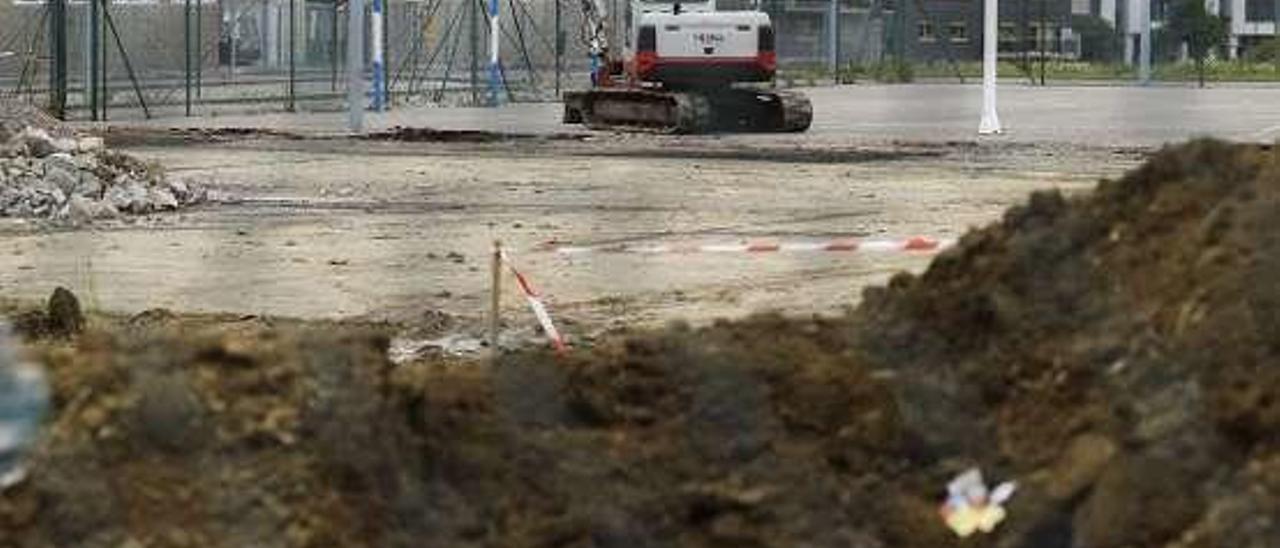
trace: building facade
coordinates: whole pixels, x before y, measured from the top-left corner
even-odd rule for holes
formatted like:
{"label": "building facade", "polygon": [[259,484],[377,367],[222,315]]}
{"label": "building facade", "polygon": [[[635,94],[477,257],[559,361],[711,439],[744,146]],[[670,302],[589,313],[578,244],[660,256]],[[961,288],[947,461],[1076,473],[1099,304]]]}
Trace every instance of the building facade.
{"label": "building facade", "polygon": [[[982,52],[982,0],[836,0],[840,15],[840,57],[844,62],[858,63],[894,58],[931,62],[979,60]],[[1088,0],[1000,0],[1000,55],[1007,56],[1074,57],[1079,50],[1069,23],[1074,12],[1089,10]],[[778,29],[780,57],[790,61],[826,59],[830,48],[829,41],[832,0],[764,0],[761,6],[770,13]]]}

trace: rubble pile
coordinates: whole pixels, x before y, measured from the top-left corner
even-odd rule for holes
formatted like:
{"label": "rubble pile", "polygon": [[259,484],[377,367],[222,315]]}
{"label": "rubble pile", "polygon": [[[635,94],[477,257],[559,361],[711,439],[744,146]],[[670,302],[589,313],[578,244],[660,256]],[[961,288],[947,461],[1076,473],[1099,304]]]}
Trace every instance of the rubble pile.
{"label": "rubble pile", "polygon": [[75,133],[71,128],[42,110],[26,102],[12,98],[0,97],[0,143],[5,143],[28,128],[39,129],[54,137],[63,138],[74,137]]}
{"label": "rubble pile", "polygon": [[202,183],[171,179],[157,166],[145,163],[125,154],[107,150],[100,138],[80,136],[71,128],[30,104],[8,98],[0,98],[0,217],[31,218],[78,225],[95,220],[173,210],[205,201],[209,196]]}
{"label": "rubble pile", "polygon": [[44,129],[29,126],[18,131],[0,146],[0,216],[43,219],[80,224],[94,220],[115,218],[123,214],[142,214],[173,210],[202,202],[208,197],[202,185],[167,177],[158,166],[150,165],[128,155],[104,149],[101,139],[52,134]]}

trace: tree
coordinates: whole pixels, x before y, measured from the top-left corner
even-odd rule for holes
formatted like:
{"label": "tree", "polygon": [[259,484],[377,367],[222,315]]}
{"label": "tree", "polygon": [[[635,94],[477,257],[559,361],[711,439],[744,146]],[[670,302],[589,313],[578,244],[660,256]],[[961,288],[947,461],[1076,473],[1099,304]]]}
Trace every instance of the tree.
{"label": "tree", "polygon": [[1111,63],[1116,61],[1121,50],[1121,37],[1107,20],[1100,17],[1092,16],[1076,15],[1071,18],[1071,28],[1079,37],[1081,48],[1081,59],[1087,61]]}
{"label": "tree", "polygon": [[1200,87],[1204,87],[1205,77],[1205,62],[1209,54],[1224,43],[1228,36],[1228,26],[1222,18],[1208,12],[1202,0],[1176,0],[1169,21],[1169,29],[1171,34],[1187,45],[1188,54],[1195,61]]}

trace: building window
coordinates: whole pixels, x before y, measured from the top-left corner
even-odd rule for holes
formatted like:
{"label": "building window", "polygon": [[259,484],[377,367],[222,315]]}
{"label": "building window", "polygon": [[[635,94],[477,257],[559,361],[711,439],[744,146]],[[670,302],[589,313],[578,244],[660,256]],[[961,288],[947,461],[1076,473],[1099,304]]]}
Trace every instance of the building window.
{"label": "building window", "polygon": [[958,43],[964,43],[969,41],[968,28],[966,23],[962,22],[953,22],[948,25],[948,36],[951,42]]}
{"label": "building window", "polygon": [[933,24],[927,21],[922,21],[918,23],[918,42],[934,42],[936,39],[935,30]]}

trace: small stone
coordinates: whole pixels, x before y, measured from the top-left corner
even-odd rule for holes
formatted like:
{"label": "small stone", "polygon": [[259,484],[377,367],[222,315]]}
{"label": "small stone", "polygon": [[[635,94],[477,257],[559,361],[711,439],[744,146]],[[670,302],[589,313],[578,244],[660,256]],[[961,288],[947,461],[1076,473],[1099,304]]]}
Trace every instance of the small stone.
{"label": "small stone", "polygon": [[85,153],[100,151],[105,149],[104,139],[98,137],[82,137],[76,140],[76,149],[78,152]]}
{"label": "small stone", "polygon": [[15,137],[12,144],[16,144],[17,148],[25,151],[27,155],[38,158],[43,158],[60,151],[58,146],[48,133],[43,130],[32,128],[26,128]]}
{"label": "small stone", "polygon": [[177,210],[179,203],[173,193],[167,189],[153,187],[147,191],[151,210]]}
{"label": "small stone", "polygon": [[59,165],[46,165],[47,170],[45,180],[47,183],[53,185],[66,195],[73,194],[76,190],[80,183],[80,179],[74,172]]}
{"label": "small stone", "polygon": [[128,538],[117,547],[120,548],[145,548],[145,545],[140,541],[132,537],[128,537]]}
{"label": "small stone", "polygon": [[173,179],[168,182],[169,191],[172,193],[175,198],[181,202],[186,202],[191,195],[190,187],[185,180]]}
{"label": "small stone", "polygon": [[44,159],[44,166],[47,170],[55,168],[71,172],[75,172],[79,169],[75,157],[68,153],[64,152],[54,152]]}
{"label": "small stone", "polygon": [[149,206],[147,189],[139,182],[129,178],[108,189],[106,199],[117,211],[135,213],[146,213]]}
{"label": "small stone", "polygon": [[48,302],[48,315],[49,329],[54,335],[69,336],[80,333],[83,329],[85,321],[78,299],[72,292],[62,287],[56,287]]}
{"label": "small stone", "polygon": [[91,172],[85,171],[80,174],[78,183],[72,193],[77,195],[96,199],[102,195],[103,186],[101,180]]}
{"label": "small stone", "polygon": [[104,220],[117,219],[120,215],[119,211],[111,204],[106,202],[99,202],[94,205],[96,205],[94,218],[97,219]]}
{"label": "small stone", "polygon": [[67,211],[67,218],[74,224],[78,225],[87,223],[93,220],[96,216],[97,204],[79,195],[74,195],[68,200]]}

